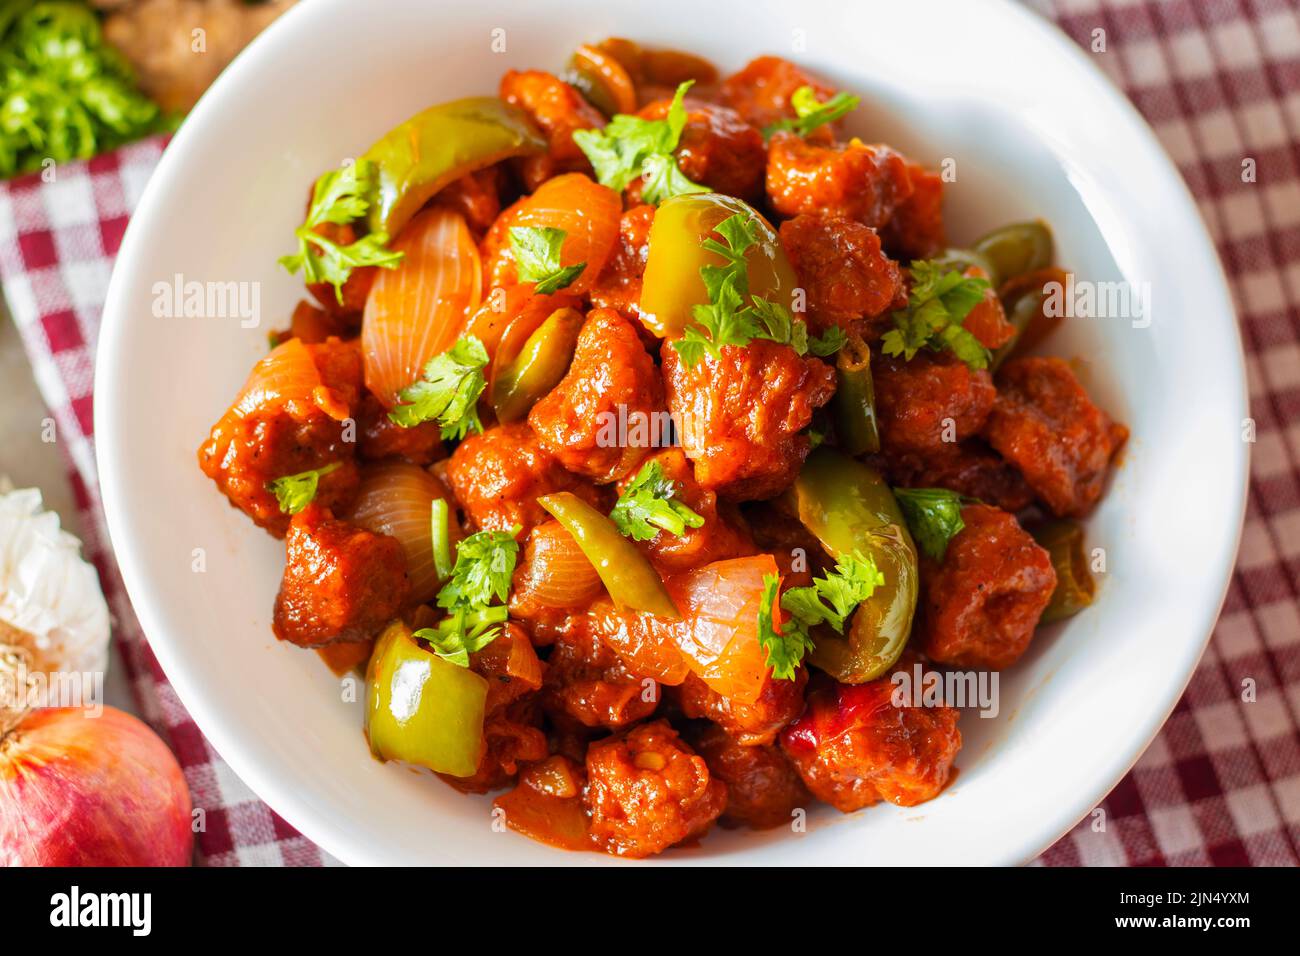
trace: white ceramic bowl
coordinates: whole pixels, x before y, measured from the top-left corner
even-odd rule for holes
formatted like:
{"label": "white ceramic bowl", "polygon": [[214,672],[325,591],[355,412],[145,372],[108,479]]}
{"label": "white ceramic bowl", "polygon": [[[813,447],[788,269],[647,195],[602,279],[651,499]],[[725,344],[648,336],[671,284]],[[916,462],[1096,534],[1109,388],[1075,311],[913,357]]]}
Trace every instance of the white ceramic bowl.
{"label": "white ceramic bowl", "polygon": [[[1154,322],[1143,330],[1121,320],[1074,320],[1053,339],[1050,351],[1083,359],[1094,396],[1134,433],[1108,495],[1089,522],[1090,543],[1105,548],[1107,569],[1094,607],[1044,634],[1002,682],[1002,715],[991,721],[966,713],[957,780],[939,799],[915,808],[876,807],[850,816],[818,811],[805,834],[714,831],[698,848],[669,852],[659,862],[791,863],[1014,863],[1030,859],[1088,813],[1137,759],[1179,698],[1212,629],[1232,566],[1243,512],[1247,453],[1239,432],[1246,412],[1243,360],[1233,312],[1218,262],[1187,190],[1141,118],[1083,53],[1039,18],[1008,2],[819,2],[661,0],[638,5],[578,0],[518,5],[496,0],[311,0],[290,11],[221,75],[167,150],[127,231],[110,290],[99,347],[96,410],[99,463],[111,534],[135,608],[168,676],[201,728],[238,774],[290,823],[346,863],[609,863],[595,854],[566,854],[491,827],[490,803],[368,757],[358,704],[342,702],[337,683],[313,655],[275,644],[269,621],[283,558],[282,547],[233,510],[196,467],[195,450],[265,348],[268,327],[283,326],[302,289],[274,261],[290,248],[309,182],[427,104],[493,90],[507,67],[560,69],[574,44],[615,34],[702,53],[730,71],[761,51],[789,55],[864,98],[852,130],[896,145],[931,164],[955,158],[958,179],[947,191],[951,234],[958,242],[1006,221],[1041,216],[1056,227],[1060,259],[1087,280],[1150,282]],[[187,280],[260,282],[262,327],[242,328],[238,318],[154,318],[154,283]],[[191,570],[195,548],[205,550],[206,573]]]}

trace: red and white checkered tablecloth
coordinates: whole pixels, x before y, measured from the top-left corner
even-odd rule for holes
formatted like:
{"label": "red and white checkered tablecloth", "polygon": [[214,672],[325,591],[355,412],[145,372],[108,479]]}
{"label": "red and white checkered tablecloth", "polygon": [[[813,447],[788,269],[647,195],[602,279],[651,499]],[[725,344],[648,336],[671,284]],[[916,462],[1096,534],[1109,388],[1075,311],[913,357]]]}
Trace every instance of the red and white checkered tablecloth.
{"label": "red and white checkered tablecloth", "polygon": [[[1086,820],[1039,859],[1047,865],[1300,864],[1300,427],[1300,9],[1294,0],[1030,0],[1087,50],[1104,29],[1105,51],[1092,54],[1147,118],[1193,189],[1229,274],[1248,355],[1252,413],[1257,425],[1246,528],[1238,565],[1216,633],[1186,693],[1154,744],[1104,802],[1105,830]],[[144,640],[107,544],[95,475],[92,425],[93,355],[109,275],[126,223],[165,144],[151,139],[84,164],[62,165],[52,183],[33,176],[0,185],[0,282],[58,429],[83,518],[87,553],[98,567],[115,619],[115,631],[141,711],[170,742],[184,767],[196,806],[206,809],[207,827],[198,840],[201,861],[209,865],[316,864],[333,862],[261,803],[213,751],[179,701]],[[1255,159],[1257,181],[1242,182],[1242,161]],[[1245,703],[1241,690],[1247,677],[1255,683],[1256,699]]]}

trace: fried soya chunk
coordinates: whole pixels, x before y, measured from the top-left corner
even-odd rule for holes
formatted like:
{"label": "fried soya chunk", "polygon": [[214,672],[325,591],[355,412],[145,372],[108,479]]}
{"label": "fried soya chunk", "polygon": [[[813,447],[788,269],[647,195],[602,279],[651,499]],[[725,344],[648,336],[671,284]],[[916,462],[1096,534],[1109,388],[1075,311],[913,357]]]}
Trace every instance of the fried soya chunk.
{"label": "fried soya chunk", "polygon": [[435,421],[426,421],[410,427],[403,427],[393,422],[388,416],[388,411],[373,395],[367,394],[361,401],[356,417],[358,453],[362,459],[371,461],[396,458],[421,466],[426,466],[443,457],[444,449],[440,434],[440,427]]}
{"label": "fried soya chunk", "polygon": [[558,635],[548,660],[542,696],[543,707],[550,713],[566,715],[589,727],[617,729],[648,717],[657,709],[662,691],[654,680],[636,675],[587,627],[580,624],[566,629]]}
{"label": "fried soya chunk", "polygon": [[525,630],[513,622],[504,625],[501,634],[484,648],[471,655],[470,667],[488,681],[484,727],[485,747],[483,757],[474,776],[462,778],[440,775],[451,785],[464,792],[483,793],[502,788],[512,782],[521,765],[545,759],[549,751],[545,735],[540,728],[541,714],[535,694],[542,685],[544,666],[538,658]]}
{"label": "fried soya chunk", "polygon": [[720,360],[706,354],[692,367],[685,366],[672,346],[662,349],[661,357],[669,408],[681,428],[684,453],[694,463],[696,482],[726,499],[760,499],[777,495],[791,483],[811,448],[804,430],[811,422],[813,411],[829,401],[835,389],[835,370],[816,358],[799,356],[791,347],[764,340],[755,340],[745,347],[722,346]]}
{"label": "fried soya chunk", "polygon": [[573,133],[578,130],[604,127],[605,118],[584,99],[576,89],[550,73],[536,70],[519,71],[509,70],[503,76],[499,89],[501,99],[524,110],[532,117],[547,138],[549,148],[545,154],[527,157],[521,164],[525,183],[531,191],[556,173],[563,171],[590,171],[590,166],[581,150],[573,141]]}
{"label": "fried soya chunk", "polygon": [[836,146],[815,145],[789,132],[778,132],[770,139],[766,175],[766,191],[773,209],[784,216],[791,217],[802,213],[849,218],[876,229],[887,223],[896,208],[911,195],[912,187],[905,159],[885,145],[868,146],[856,140]]}
{"label": "fried soya chunk", "polygon": [[893,458],[886,465],[893,485],[909,488],[944,488],[1013,513],[1021,511],[1033,502],[1034,496],[1020,472],[994,452],[980,438],[971,438],[945,448],[942,452],[924,456],[904,455]]}
{"label": "fried soya chunk", "polygon": [[[722,100],[748,122],[760,130],[783,119],[794,119],[797,115],[791,103],[791,97],[800,87],[811,86],[817,99],[823,102],[833,96],[835,91],[790,61],[774,56],[766,55],[755,58],[740,71],[724,80],[721,89]],[[828,143],[834,140],[833,125],[827,124],[817,128],[810,133],[809,140]]]}
{"label": "fried soya chunk", "polygon": [[359,483],[355,442],[346,440],[344,429],[362,391],[361,357],[353,345],[334,339],[318,344],[305,344],[291,338],[258,363],[233,405],[213,428],[197,454],[201,470],[214,480],[233,505],[274,536],[283,538],[290,521],[268,484],[276,479],[337,465],[319,478],[314,501],[330,509],[344,509],[355,494]]}
{"label": "fried soya chunk", "polygon": [[755,829],[767,829],[790,825],[796,810],[810,806],[812,798],[797,771],[776,745],[747,745],[732,737],[718,725],[708,725],[692,736],[694,747],[704,759],[712,775],[727,786],[727,807],[719,822],[724,826],[745,826]]}
{"label": "fried soya chunk", "polygon": [[[983,300],[972,309],[962,321],[962,327],[968,331],[988,349],[993,352],[1014,338],[1016,333],[1015,328],[1008,320],[996,290],[990,285],[984,292]],[[977,266],[973,266],[964,271],[966,278],[988,279],[987,273]]]}
{"label": "fried soya chunk", "polygon": [[756,553],[770,553],[777,564],[784,588],[811,586],[814,575],[827,571],[834,563],[816,538],[799,519],[785,508],[782,499],[745,506],[744,515],[756,545]]}
{"label": "fried soya chunk", "polygon": [[738,514],[724,503],[719,502],[715,493],[701,487],[695,479],[691,463],[679,447],[663,450],[647,460],[657,462],[665,478],[676,483],[674,499],[684,504],[704,520],[699,527],[686,527],[680,536],[661,531],[652,539],[637,543],[664,577],[716,561],[753,554],[756,550]]}
{"label": "fried soya chunk", "polygon": [[300,340],[305,344],[320,344],[332,337],[339,338],[347,338],[355,336],[359,330],[359,314],[355,313],[344,314],[325,310],[303,300],[297,303],[291,316],[289,335]]}
{"label": "fried soya chunk", "polygon": [[466,174],[437,192],[434,204],[448,207],[461,215],[474,233],[480,236],[489,229],[501,211],[501,194],[503,170],[498,164]]}
{"label": "fried soya chunk", "polygon": [[813,332],[820,332],[833,325],[847,327],[857,322],[883,316],[883,322],[871,322],[863,332],[868,341],[876,338],[893,324],[886,314],[890,309],[905,306],[906,297],[900,267],[882,252],[880,239],[874,230],[851,219],[802,214],[782,223],[780,230],[781,242],[807,295],[807,319]]}
{"label": "fried soya chunk", "polygon": [[1079,517],[1086,515],[1100,498],[1109,462],[1128,437],[1128,429],[1114,421],[1091,401],[1066,361],[1058,358],[1025,358],[1008,361],[999,372],[997,397],[983,435],[1002,456],[1018,468],[1039,498],[1057,515]]}
{"label": "fried soya chunk", "polygon": [[[762,195],[767,156],[762,134],[728,107],[709,104],[687,97],[685,104],[687,119],[675,152],[679,167],[687,178],[714,191],[755,202]],[[661,120],[667,117],[671,99],[663,99],[648,105],[638,113],[644,119]],[[631,187],[639,197],[640,183],[638,179]]]}
{"label": "fried soya chunk", "polygon": [[481,434],[471,435],[459,444],[447,464],[446,475],[457,500],[476,529],[503,531],[520,524],[523,535],[550,517],[535,499],[559,491],[571,491],[590,503],[597,504],[601,498],[590,484],[569,473],[542,447],[526,421],[491,427]]}
{"label": "fried soya chunk", "polygon": [[316,647],[332,643],[367,640],[390,621],[404,604],[409,589],[404,552],[400,543],[389,535],[375,534],[333,517],[327,510],[313,503],[293,517],[286,539],[286,564],[274,611],[273,628],[277,638],[305,647]]}
{"label": "fried soya chunk", "polygon": [[1056,575],[1048,552],[1020,527],[1014,516],[988,505],[976,504],[962,508],[963,529],[949,541],[942,563],[922,555],[922,598],[916,635],[928,657],[956,667],[1001,670],[1016,662],[1028,647],[1056,584]]}
{"label": "fried soya chunk", "polygon": [[[910,807],[936,797],[949,780],[953,761],[962,744],[958,725],[959,710],[948,706],[911,706],[912,698],[900,693],[898,706],[893,699],[896,688],[891,674],[860,685],[846,685],[820,674],[809,684],[808,705],[803,715],[782,734],[781,746],[814,796],[847,813],[884,801]],[[911,674],[920,657],[906,651],[893,671]]]}
{"label": "fried soya chunk", "polygon": [[950,450],[954,444],[979,433],[994,404],[995,392],[991,377],[986,370],[974,370],[948,352],[933,353],[922,350],[908,362],[900,357],[874,354],[871,362],[881,440],[884,451],[891,455],[935,455]]}
{"label": "fried soya chunk", "polygon": [[485,710],[490,714],[541,688],[545,666],[539,659],[526,630],[512,620],[503,626],[500,634],[484,648],[471,655],[471,668],[489,681]]}
{"label": "fried soya chunk", "polygon": [[665,720],[639,724],[626,733],[592,743],[586,757],[588,784],[584,799],[590,818],[590,831],[597,844],[617,855],[637,858],[653,855],[685,840],[702,835],[723,812],[728,798],[725,783],[712,777],[703,758],[696,755]]}
{"label": "fried soya chunk", "polygon": [[438,774],[442,779],[463,793],[485,793],[509,786],[523,765],[543,760],[548,756],[547,739],[540,726],[541,716],[535,699],[522,699],[486,716],[483,729],[486,747],[476,773],[469,777],[456,777],[446,774]]}
{"label": "fried soya chunk", "polygon": [[649,235],[656,208],[646,203],[629,208],[621,217],[618,241],[596,284],[590,291],[591,302],[598,308],[614,309],[630,321],[637,321],[640,317],[639,301],[641,297],[642,281],[649,251]]}
{"label": "fried soya chunk", "polygon": [[946,233],[942,214],[943,180],[940,174],[926,170],[918,164],[907,161],[907,173],[911,188],[910,193],[895,209],[882,230],[885,246],[893,254],[903,260],[926,259],[933,257],[946,247]]}
{"label": "fried soya chunk", "polygon": [[[527,417],[540,445],[570,471],[602,483],[620,479],[632,472],[649,451],[656,431],[670,432],[670,420],[664,407],[662,379],[631,323],[611,309],[595,309],[588,315],[579,334],[570,368],[564,378],[533,407]],[[619,422],[623,422],[627,434],[620,434]],[[639,421],[645,427],[633,428]]]}
{"label": "fried soya chunk", "polygon": [[687,718],[712,720],[743,746],[757,746],[773,742],[779,732],[800,714],[804,706],[804,689],[808,682],[808,671],[800,666],[794,680],[778,680],[769,675],[757,700],[750,704],[734,701],[715,692],[693,673],[688,675],[675,693],[682,711]]}

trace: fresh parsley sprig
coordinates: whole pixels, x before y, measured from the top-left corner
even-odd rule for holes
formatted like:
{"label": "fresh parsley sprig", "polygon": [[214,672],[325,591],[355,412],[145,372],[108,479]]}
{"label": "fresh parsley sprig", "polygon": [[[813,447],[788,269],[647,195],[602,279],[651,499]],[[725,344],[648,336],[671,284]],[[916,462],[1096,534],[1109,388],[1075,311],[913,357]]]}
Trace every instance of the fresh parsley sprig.
{"label": "fresh parsley sprig", "polygon": [[333,462],[318,469],[314,469],[274,479],[266,483],[265,488],[275,495],[281,512],[288,514],[297,514],[313,501],[318,490],[320,478],[335,471],[342,465],[338,462]]}
{"label": "fresh parsley sprig", "polygon": [[796,113],[796,118],[784,118],[769,125],[763,129],[764,138],[770,138],[776,131],[789,130],[802,137],[824,124],[839,120],[859,105],[861,97],[843,92],[838,92],[824,102],[818,100],[812,86],[804,85],[795,90],[789,99]]}
{"label": "fresh parsley sprig", "polygon": [[703,526],[704,518],[675,497],[678,490],[677,482],[665,477],[659,461],[651,461],[645,464],[620,495],[609,517],[623,535],[638,541],[651,540],[661,531],[680,537],[687,527],[696,528]]}
{"label": "fresh parsley sprig", "polygon": [[758,615],[758,640],[766,655],[766,663],[775,679],[794,680],[798,668],[805,655],[813,649],[814,645],[803,622],[792,615],[787,615],[782,622],[780,631],[776,630],[773,620],[773,611],[778,599],[780,580],[778,575],[770,574],[764,576],[763,583],[764,587]]}
{"label": "fresh parsley sprig", "polygon": [[458,544],[456,560],[449,578],[437,595],[437,604],[448,612],[436,626],[415,631],[415,636],[427,642],[437,656],[461,667],[469,667],[469,655],[487,646],[501,633],[501,627],[509,617],[506,603],[519,549],[516,537],[520,529],[517,525],[509,531],[482,531],[465,538]]}
{"label": "fresh parsley sprig", "polygon": [[511,227],[509,231],[509,238],[517,266],[519,281],[535,283],[535,293],[549,295],[572,284],[586,268],[586,262],[565,267],[561,265],[561,249],[566,236],[565,230],[551,227]]}
{"label": "fresh parsley sprig", "polygon": [[362,218],[370,205],[367,196],[374,187],[375,171],[373,164],[366,160],[357,160],[339,169],[326,172],[315,183],[312,200],[305,222],[294,231],[299,243],[298,252],[280,257],[279,263],[292,274],[301,269],[307,284],[327,282],[333,286],[339,302],[343,302],[342,288],[354,268],[366,266],[396,269],[404,254],[385,248],[389,238],[384,231],[370,233],[344,246],[316,233],[315,227],[328,223],[344,225]]}
{"label": "fresh parsley sprig", "polygon": [[573,140],[585,154],[602,184],[620,192],[639,176],[643,181],[642,200],[655,205],[672,196],[690,193],[708,192],[707,188],[690,180],[681,170],[673,153],[679,143],[687,118],[683,100],[693,81],[686,81],[678,86],[664,120],[648,120],[632,115],[617,113],[602,130],[581,130],[573,132]]}
{"label": "fresh parsley sprig", "polygon": [[916,260],[910,266],[912,281],[907,310],[893,312],[895,328],[882,337],[883,353],[910,361],[922,347],[935,352],[947,349],[972,369],[987,369],[990,361],[990,353],[978,339],[961,325],[965,318],[983,299],[989,284],[985,279],[964,277],[959,271],[946,270],[940,263],[930,260]]}
{"label": "fresh parsley sprig", "polygon": [[724,265],[707,264],[699,268],[710,302],[692,307],[692,322],[672,345],[688,368],[696,365],[706,353],[719,360],[724,345],[743,346],[758,338],[789,345],[799,354],[829,355],[843,345],[845,333],[836,326],[821,338],[810,338],[805,322],[793,316],[783,305],[750,293],[746,251],[758,242],[755,216],[737,212],[718,224],[713,230],[721,239],[706,237],[700,246],[724,259]]}
{"label": "fresh parsley sprig", "polygon": [[398,392],[400,403],[389,412],[389,419],[402,427],[411,427],[426,421],[437,421],[441,426],[442,439],[462,439],[471,431],[482,432],[482,426],[477,410],[477,402],[487,384],[484,372],[489,360],[485,347],[477,337],[470,335],[461,338],[447,351],[436,356],[426,364],[422,378]]}
{"label": "fresh parsley sprig", "polygon": [[962,507],[976,500],[942,488],[894,488],[893,493],[900,506],[912,535],[921,549],[934,560],[941,561],[944,557],[949,543],[965,526],[961,514]]}

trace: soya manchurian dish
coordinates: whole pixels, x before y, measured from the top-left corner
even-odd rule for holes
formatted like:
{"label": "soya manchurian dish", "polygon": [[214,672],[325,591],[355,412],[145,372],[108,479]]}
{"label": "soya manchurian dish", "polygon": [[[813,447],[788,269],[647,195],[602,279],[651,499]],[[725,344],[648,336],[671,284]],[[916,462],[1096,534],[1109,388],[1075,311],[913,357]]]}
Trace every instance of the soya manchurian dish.
{"label": "soya manchurian dish", "polygon": [[701,58],[615,39],[578,48],[563,74],[509,70],[496,95],[437,104],[390,131],[361,157],[315,181],[287,268],[304,275],[309,293],[199,450],[199,464],[238,509],[287,546],[273,623],[280,640],[315,650],[339,673],[365,668],[367,738],[374,756],[429,769],[460,791],[498,794],[509,827],[554,845],[646,857],[722,826],[785,827],[816,799],[847,813],[883,800],[909,807],[937,796],[950,779],[961,742],[957,709],[908,690],[894,675],[1012,667],[1043,624],[1085,608],[1094,593],[1077,521],[1093,509],[1126,431],[1091,401],[1066,360],[1025,355],[1051,331],[1044,291],[1060,280],[1049,229],[1038,221],[1000,227],[964,248],[949,247],[942,215],[944,177],[885,146],[845,137],[840,125],[859,102],[783,59],[763,55],[724,80]]}

